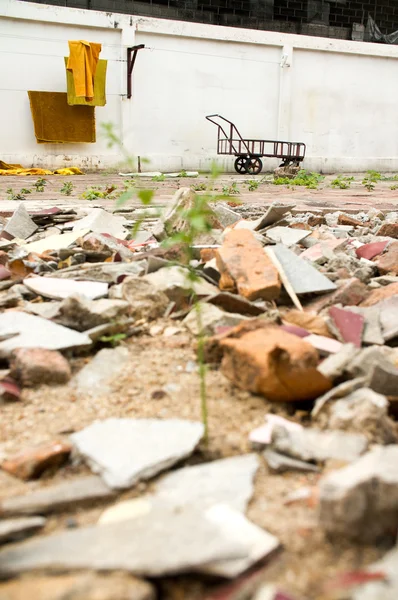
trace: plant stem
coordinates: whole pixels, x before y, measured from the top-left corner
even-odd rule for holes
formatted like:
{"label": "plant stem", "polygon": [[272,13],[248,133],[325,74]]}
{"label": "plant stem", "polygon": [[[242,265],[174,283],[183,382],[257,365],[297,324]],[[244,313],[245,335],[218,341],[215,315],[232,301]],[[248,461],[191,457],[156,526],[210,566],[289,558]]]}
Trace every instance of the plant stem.
{"label": "plant stem", "polygon": [[198,330],[197,343],[197,356],[199,367],[200,390],[201,410],[202,420],[204,427],[204,441],[206,445],[208,442],[208,413],[207,400],[206,377],[206,368],[204,356],[204,346],[205,338],[203,332],[201,309],[201,306],[197,300],[195,303],[196,317]]}

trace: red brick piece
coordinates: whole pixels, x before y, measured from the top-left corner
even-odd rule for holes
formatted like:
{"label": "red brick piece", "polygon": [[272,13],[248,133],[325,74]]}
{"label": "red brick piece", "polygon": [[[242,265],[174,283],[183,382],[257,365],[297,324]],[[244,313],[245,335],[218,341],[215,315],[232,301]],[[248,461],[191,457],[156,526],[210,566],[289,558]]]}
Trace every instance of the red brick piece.
{"label": "red brick piece", "polygon": [[385,253],[381,256],[377,262],[378,271],[382,274],[391,273],[398,276],[398,242],[392,242],[388,247]]}
{"label": "red brick piece", "polygon": [[48,350],[41,348],[22,348],[14,351],[11,361],[11,376],[20,382],[23,387],[34,387],[42,384],[53,385],[63,384],[69,381],[71,374],[71,370],[68,362],[59,351]]}
{"label": "red brick piece", "polygon": [[36,447],[28,449],[6,460],[1,463],[1,468],[10,474],[21,479],[26,480],[38,478],[44,471],[50,468],[58,468],[67,461],[71,452],[72,448],[70,444],[59,441],[53,441]]}
{"label": "red brick piece", "polygon": [[390,238],[398,239],[398,223],[384,223],[380,228],[377,233],[376,235],[381,236],[392,237]]}
{"label": "red brick piece", "polygon": [[397,283],[393,283],[381,288],[373,290],[367,298],[359,305],[365,307],[372,306],[376,304],[392,297],[398,294],[398,281]]}

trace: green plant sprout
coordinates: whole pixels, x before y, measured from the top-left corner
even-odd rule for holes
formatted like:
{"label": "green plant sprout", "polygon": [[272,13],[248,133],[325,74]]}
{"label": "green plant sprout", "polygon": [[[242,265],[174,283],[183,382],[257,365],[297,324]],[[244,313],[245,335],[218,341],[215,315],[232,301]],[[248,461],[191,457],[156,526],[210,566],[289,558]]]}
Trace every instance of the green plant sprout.
{"label": "green plant sprout", "polygon": [[36,189],[36,192],[44,192],[45,188],[45,187],[47,184],[48,183],[46,179],[42,178],[38,178],[34,184],[33,184]]}
{"label": "green plant sprout", "polygon": [[335,188],[346,189],[350,188],[352,180],[353,181],[354,181],[354,177],[350,177],[338,176],[331,182],[331,187]]}
{"label": "green plant sprout", "polygon": [[300,170],[298,174],[292,179],[285,177],[278,177],[273,180],[274,185],[286,185],[301,186],[305,187],[309,189],[317,189],[320,182],[324,181],[324,176],[317,173],[309,172],[305,170]]}
{"label": "green plant sprout", "polygon": [[64,182],[60,190],[60,193],[65,194],[63,195],[69,196],[71,195],[74,188],[74,185],[71,183],[73,182]]}

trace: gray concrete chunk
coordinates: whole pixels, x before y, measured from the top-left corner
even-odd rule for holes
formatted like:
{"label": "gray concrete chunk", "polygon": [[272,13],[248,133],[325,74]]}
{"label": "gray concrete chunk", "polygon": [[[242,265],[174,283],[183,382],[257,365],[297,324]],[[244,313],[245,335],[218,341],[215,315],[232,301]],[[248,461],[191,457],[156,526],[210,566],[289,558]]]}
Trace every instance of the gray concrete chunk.
{"label": "gray concrete chunk", "polygon": [[276,244],[273,250],[296,294],[316,293],[332,291],[336,289],[336,285],[316,269],[309,263],[281,244]]}
{"label": "gray concrete chunk", "polygon": [[79,371],[73,379],[72,384],[76,388],[79,393],[89,395],[93,397],[109,394],[112,388],[111,384],[124,369],[129,359],[129,353],[128,348],[120,347],[110,349],[106,348],[99,351],[92,360]]}
{"label": "gray concrete chunk", "polygon": [[17,238],[26,239],[36,231],[38,227],[30,217],[24,205],[20,203],[14,213],[5,226],[2,232],[2,237],[9,239]]}
{"label": "gray concrete chunk", "polygon": [[36,516],[34,517],[18,518],[12,519],[0,520],[0,544],[21,539],[30,535],[40,529],[45,525],[46,521],[43,517]]}
{"label": "gray concrete chunk", "polygon": [[112,488],[121,489],[130,487],[140,480],[148,479],[163,471],[192,453],[203,436],[204,428],[202,423],[178,419],[159,420],[155,419],[126,419],[111,418],[101,421],[97,421],[79,432],[72,435],[71,439],[77,450],[85,459],[93,471],[100,474],[106,483]]}

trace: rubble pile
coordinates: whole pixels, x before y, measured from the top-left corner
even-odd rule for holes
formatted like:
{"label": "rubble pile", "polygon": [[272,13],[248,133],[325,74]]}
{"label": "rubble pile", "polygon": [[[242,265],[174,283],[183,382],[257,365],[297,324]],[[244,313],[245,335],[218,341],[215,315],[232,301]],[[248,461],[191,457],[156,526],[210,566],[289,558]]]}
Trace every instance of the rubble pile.
{"label": "rubble pile", "polygon": [[[29,214],[22,202],[2,223],[0,235],[0,392],[3,411],[26,401],[29,391],[58,385],[76,404],[83,395],[92,403],[92,422],[59,435],[13,453],[0,445],[0,473],[18,482],[18,493],[5,489],[0,498],[0,576],[6,580],[0,598],[135,600],[185,597],[159,594],[161,583],[183,573],[201,585],[202,595],[185,595],[186,599],[294,600],[288,588],[282,591],[277,580],[269,579],[267,568],[281,561],[284,545],[275,533],[249,518],[258,474],[266,472],[269,489],[278,478],[299,474],[302,485],[290,490],[284,509],[310,501],[315,529],[330,544],[364,544],[379,549],[378,562],[360,565],[361,576],[352,576],[341,597],[325,585],[322,598],[385,600],[398,597],[398,551],[395,546],[398,527],[398,425],[398,213],[373,210],[353,215],[341,212],[296,214],[294,205],[275,203],[255,219],[242,218],[240,211],[217,202],[208,207],[209,229],[196,237],[188,255],[183,244],[164,245],[162,241],[187,230],[194,197],[192,190],[180,189],[164,217],[132,234],[132,220],[97,208],[85,211],[49,209]],[[203,422],[185,418],[184,397],[176,397],[178,418],[147,418],[146,412],[101,418],[100,397],[116,394],[115,382],[130,362],[133,343],[141,337],[167,339],[184,331],[194,349],[201,339],[208,370],[248,396],[262,397],[265,422],[247,431],[247,450],[211,456]],[[88,515],[86,521],[60,525],[76,508]],[[169,392],[159,389],[152,396],[154,402]],[[45,483],[23,491],[31,480]],[[67,478],[50,480],[70,468]],[[189,368],[199,370],[196,361]]]}

